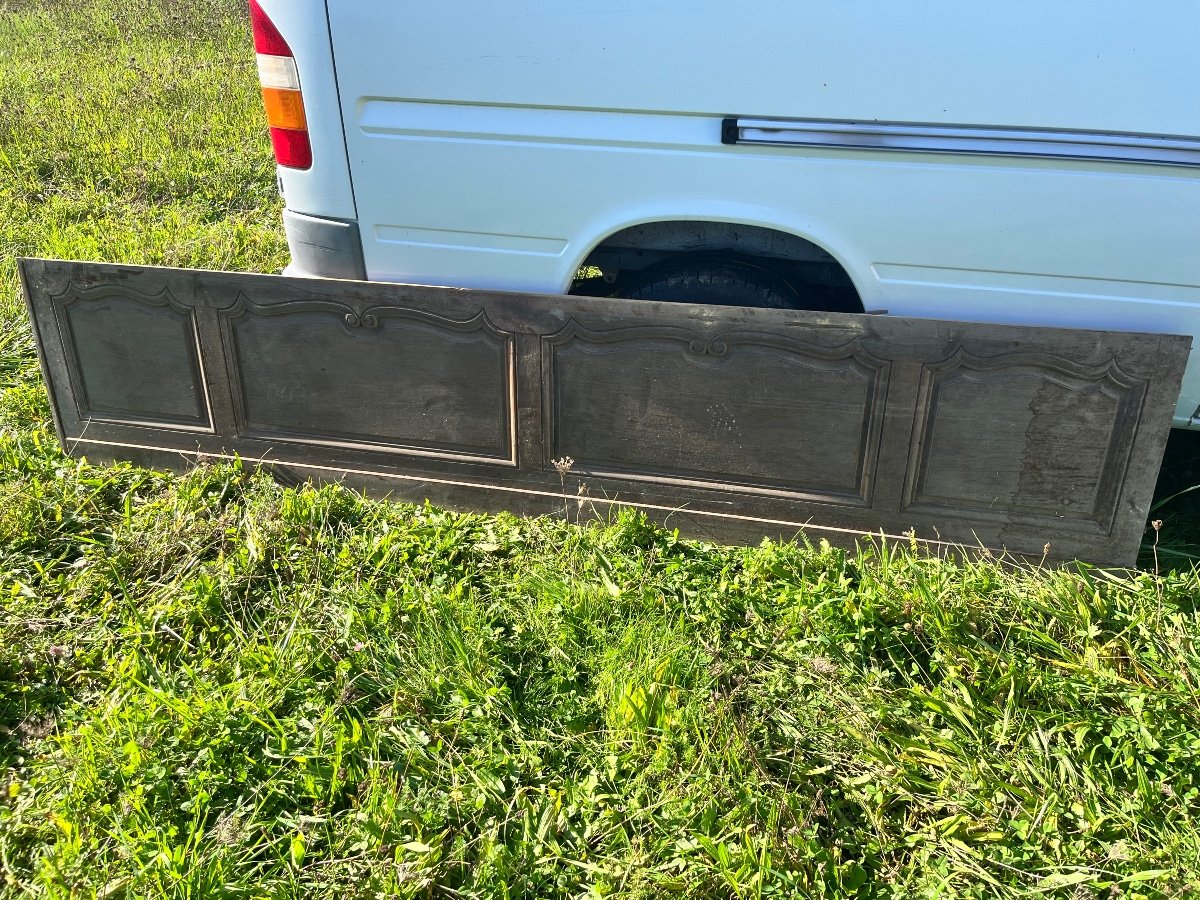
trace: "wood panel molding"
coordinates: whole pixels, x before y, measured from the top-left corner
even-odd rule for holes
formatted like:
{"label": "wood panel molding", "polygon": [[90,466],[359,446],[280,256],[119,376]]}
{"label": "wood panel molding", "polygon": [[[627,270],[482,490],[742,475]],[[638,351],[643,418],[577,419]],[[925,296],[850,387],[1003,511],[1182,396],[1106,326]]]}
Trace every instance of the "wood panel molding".
{"label": "wood panel molding", "polygon": [[[545,413],[548,440],[543,466],[551,468],[555,459],[570,456],[584,473],[700,488],[739,489],[748,493],[868,507],[884,411],[890,363],[867,352],[859,337],[831,348],[766,330],[696,330],[678,326],[646,325],[592,328],[573,318],[559,331],[543,338]],[[699,370],[688,376],[683,364]]]}
{"label": "wood panel molding", "polygon": [[500,292],[23,259],[19,268],[61,440],[75,454],[177,467],[202,458],[238,458],[269,466],[283,477],[334,479],[398,499],[535,514],[572,510],[603,515],[617,506],[635,505],[683,531],[718,540],[788,539],[808,534],[847,544],[870,534],[896,535],[937,549],[979,547],[1054,558],[1130,565],[1136,556],[1191,341],[1183,337]]}
{"label": "wood panel molding", "polygon": [[[1072,525],[1104,534],[1110,533],[1148,382],[1125,374],[1113,356],[1090,365],[1042,352],[1017,351],[990,356],[976,355],[961,347],[945,359],[923,366],[906,486],[905,511],[1006,522],[1019,521],[1033,527]],[[981,416],[1004,417],[1006,426],[985,448],[978,445]]]}
{"label": "wood panel molding", "polygon": [[238,433],[246,437],[469,461],[515,464],[513,335],[496,327],[481,308],[461,319],[403,305],[356,305],[315,297],[258,303],[242,292],[234,304],[219,311],[230,383],[238,387],[233,396]]}
{"label": "wood panel molding", "polygon": [[80,285],[68,278],[65,286],[49,295],[76,401],[74,412],[80,418],[135,424],[166,425],[210,431],[212,427],[193,309],[178,300],[166,284],[154,292],[107,284]]}

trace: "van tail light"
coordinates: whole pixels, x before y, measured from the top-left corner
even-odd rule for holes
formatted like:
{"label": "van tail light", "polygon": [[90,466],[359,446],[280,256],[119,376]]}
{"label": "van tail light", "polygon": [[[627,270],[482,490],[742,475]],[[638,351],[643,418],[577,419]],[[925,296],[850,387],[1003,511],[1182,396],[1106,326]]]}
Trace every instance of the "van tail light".
{"label": "van tail light", "polygon": [[312,154],[297,67],[291,48],[256,0],[248,0],[259,76],[271,139],[276,161],[282,166],[299,169],[309,169],[312,164]]}

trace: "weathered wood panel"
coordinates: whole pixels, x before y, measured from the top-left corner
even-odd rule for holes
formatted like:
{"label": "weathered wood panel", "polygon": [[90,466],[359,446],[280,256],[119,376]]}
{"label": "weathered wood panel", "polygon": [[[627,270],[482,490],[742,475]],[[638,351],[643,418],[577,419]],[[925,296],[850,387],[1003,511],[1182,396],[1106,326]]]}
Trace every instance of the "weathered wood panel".
{"label": "weathered wood panel", "polygon": [[242,297],[232,308],[220,311],[232,382],[241,388],[234,397],[239,434],[267,439],[291,439],[320,444],[375,445],[403,452],[505,461],[515,465],[512,413],[512,336],[496,330],[482,313],[461,320],[398,307],[374,307],[361,314],[341,304],[317,300],[298,300],[259,304]]}
{"label": "weathered wood panel", "polygon": [[55,308],[65,357],[82,415],[101,419],[163,422],[208,427],[193,310],[181,307],[166,288],[154,293],[118,292],[102,286],[88,291],[69,290],[59,297]]}
{"label": "weathered wood panel", "polygon": [[865,352],[856,341],[831,350],[768,331],[717,332],[707,337],[691,329],[642,326],[588,329],[575,318],[565,330],[545,340],[547,408],[553,459],[568,455],[590,471],[655,482],[715,486],[739,485],[745,490],[862,506],[869,505],[869,488],[882,421],[889,365]]}
{"label": "weathered wood panel", "polygon": [[[562,511],[584,486],[588,513],[632,503],[690,532],[721,539],[788,538],[805,531],[845,543],[861,533],[913,534],[920,540],[1043,555],[1129,564],[1136,553],[1191,340],[1180,337],[519,294],[22,259],[21,271],[61,438],[75,454],[179,466],[203,454],[265,461],[284,477],[336,478],[393,497],[527,513]],[[565,477],[555,464],[565,456],[575,460]]]}

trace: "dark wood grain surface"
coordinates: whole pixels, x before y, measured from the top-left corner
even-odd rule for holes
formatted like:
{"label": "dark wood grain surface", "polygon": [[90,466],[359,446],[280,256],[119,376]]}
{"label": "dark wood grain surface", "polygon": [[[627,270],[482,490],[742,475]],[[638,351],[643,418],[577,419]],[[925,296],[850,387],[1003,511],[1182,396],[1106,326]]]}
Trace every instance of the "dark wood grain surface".
{"label": "dark wood grain surface", "polygon": [[962,545],[1040,556],[1124,565],[1135,559],[1190,344],[1186,337],[542,295],[26,259],[20,269],[61,439],[73,454],[179,467],[205,456],[262,461],[285,477],[336,479],[394,498],[527,513],[605,514],[618,504],[636,505],[689,533],[726,541],[808,535],[846,544],[862,533],[912,535],[935,546]]}

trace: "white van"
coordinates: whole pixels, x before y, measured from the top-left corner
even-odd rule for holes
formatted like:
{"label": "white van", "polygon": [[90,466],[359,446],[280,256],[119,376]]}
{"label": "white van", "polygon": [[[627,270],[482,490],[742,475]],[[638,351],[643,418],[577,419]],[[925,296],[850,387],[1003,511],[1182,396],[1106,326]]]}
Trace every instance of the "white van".
{"label": "white van", "polygon": [[[887,312],[908,316],[1200,335],[1200,52],[1200,4],[1190,0],[1137,4],[1112,0],[1012,0],[998,5],[938,0],[784,0],[768,3],[649,0],[614,5],[572,0],[381,2],[377,0],[256,0],[252,13],[295,273],[534,292],[601,292],[632,297]],[[1192,356],[1174,423],[1200,428],[1200,357]]]}

